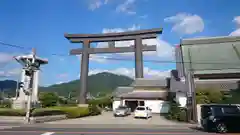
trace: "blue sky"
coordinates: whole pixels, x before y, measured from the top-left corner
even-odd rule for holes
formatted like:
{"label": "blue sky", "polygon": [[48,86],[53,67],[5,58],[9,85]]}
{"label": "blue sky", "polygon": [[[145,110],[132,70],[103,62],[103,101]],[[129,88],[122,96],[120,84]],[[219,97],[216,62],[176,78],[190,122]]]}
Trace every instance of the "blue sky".
{"label": "blue sky", "polygon": [[[163,28],[163,34],[159,36],[157,40],[153,40],[145,41],[146,44],[158,44],[158,49],[157,53],[148,53],[144,55],[144,60],[168,60],[174,61],[173,56],[173,50],[175,45],[179,43],[180,38],[185,38],[217,36],[240,35],[240,29],[238,29],[240,25],[240,10],[238,6],[240,1],[234,0],[230,2],[225,0],[168,0],[74,0],[23,0],[19,1],[13,0],[0,0],[0,41],[6,43],[19,45],[28,48],[36,47],[37,51],[37,55],[41,57],[49,59],[49,64],[42,67],[40,81],[40,85],[48,85],[56,83],[64,82],[79,78],[80,66],[80,59],[76,56],[67,56],[70,49],[82,47],[80,44],[71,44],[68,40],[64,38],[64,33],[91,33],[118,32],[130,30],[157,28]],[[132,54],[112,54],[108,55],[95,55],[91,56],[90,67],[90,74],[106,71],[130,76],[134,76],[134,63],[130,59],[134,58]],[[12,60],[12,56],[29,53],[29,50],[3,46],[0,46],[0,79],[15,79],[19,78],[19,71],[20,65]],[[158,77],[167,76],[169,70],[175,68],[175,63],[168,63],[144,62],[146,77]],[[129,61],[113,61],[104,58],[118,58],[129,59]],[[117,43],[118,46],[125,46],[132,43],[128,42]],[[96,46],[105,46],[103,42]],[[56,56],[51,54],[59,54]]]}

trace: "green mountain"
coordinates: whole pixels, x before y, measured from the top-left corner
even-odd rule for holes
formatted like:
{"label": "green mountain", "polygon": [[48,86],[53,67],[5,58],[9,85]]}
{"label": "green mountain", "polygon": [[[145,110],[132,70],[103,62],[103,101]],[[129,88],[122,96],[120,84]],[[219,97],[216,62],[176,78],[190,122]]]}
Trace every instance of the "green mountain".
{"label": "green mountain", "polygon": [[17,84],[17,82],[13,80],[3,80],[1,81],[0,82],[0,90],[1,94],[0,95],[6,97],[11,97],[15,96]]}
{"label": "green mountain", "polygon": [[[113,74],[112,73],[104,72],[103,73],[99,73],[88,77],[88,92],[92,93],[90,94],[94,96],[95,96],[99,93],[110,93],[115,90],[118,86],[129,86],[133,81],[134,80],[126,76]],[[79,92],[80,84],[80,80],[73,80],[75,81],[66,82],[68,83],[57,84],[47,87],[42,87],[41,86],[40,91],[44,91],[57,92],[59,95],[64,96],[68,96],[70,95],[74,97],[78,96]]]}

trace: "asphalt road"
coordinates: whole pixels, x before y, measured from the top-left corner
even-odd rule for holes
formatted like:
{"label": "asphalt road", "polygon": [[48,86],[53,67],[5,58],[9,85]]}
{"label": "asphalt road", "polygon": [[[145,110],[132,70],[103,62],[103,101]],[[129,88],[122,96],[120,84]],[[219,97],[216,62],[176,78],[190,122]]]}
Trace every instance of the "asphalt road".
{"label": "asphalt road", "polygon": [[93,126],[85,125],[85,127],[78,125],[67,125],[59,127],[59,125],[51,126],[49,125],[40,124],[36,125],[27,125],[2,129],[0,131],[0,135],[114,135],[116,134],[121,135],[119,134],[126,135],[181,135],[203,135],[208,134],[210,133],[205,133],[201,131],[193,129],[186,127],[175,127],[177,128],[171,127],[163,127],[165,126],[159,127],[144,127],[146,128],[138,127],[130,127],[126,128],[122,127],[107,127],[110,125],[105,125],[99,126],[95,125]]}

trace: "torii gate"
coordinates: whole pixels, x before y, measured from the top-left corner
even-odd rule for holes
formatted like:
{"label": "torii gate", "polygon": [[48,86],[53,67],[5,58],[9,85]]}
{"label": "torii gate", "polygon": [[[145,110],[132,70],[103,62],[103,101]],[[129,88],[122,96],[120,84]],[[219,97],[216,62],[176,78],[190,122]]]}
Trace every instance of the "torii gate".
{"label": "torii gate", "polygon": [[[72,43],[83,43],[83,47],[78,49],[74,49],[70,50],[70,55],[77,55],[82,54],[81,70],[80,79],[80,89],[79,104],[86,104],[87,82],[88,73],[89,69],[89,54],[108,53],[119,53],[134,52],[135,54],[135,78],[143,78],[143,51],[156,51],[156,45],[142,45],[142,40],[145,39],[150,39],[157,38],[157,34],[162,34],[162,28],[154,28],[156,29],[141,30],[125,32],[116,33],[96,34],[64,34],[65,38],[66,38]],[[129,47],[115,47],[115,41],[128,41],[131,40],[135,40],[134,44]],[[90,43],[94,43],[92,42],[109,42],[109,47],[107,48],[92,48],[90,47]]]}

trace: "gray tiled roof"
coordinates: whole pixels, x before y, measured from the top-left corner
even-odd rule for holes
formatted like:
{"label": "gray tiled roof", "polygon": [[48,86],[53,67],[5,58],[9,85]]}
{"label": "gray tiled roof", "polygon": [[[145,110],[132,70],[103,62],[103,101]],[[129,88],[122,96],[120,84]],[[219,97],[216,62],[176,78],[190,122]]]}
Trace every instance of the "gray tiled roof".
{"label": "gray tiled roof", "polygon": [[166,99],[167,97],[168,92],[162,91],[160,92],[159,90],[158,92],[154,91],[133,91],[135,92],[124,93],[126,94],[119,95],[119,97],[124,98],[131,98],[129,99],[133,98],[135,99],[142,98],[146,99],[151,98],[157,98]]}
{"label": "gray tiled roof", "polygon": [[131,86],[136,87],[136,86],[141,87],[147,86],[162,87],[167,87],[167,82],[166,78],[158,79],[153,79],[141,78],[137,78],[132,84]]}
{"label": "gray tiled roof", "polygon": [[117,96],[122,94],[132,92],[134,90],[133,87],[117,87],[113,93],[113,96]]}

